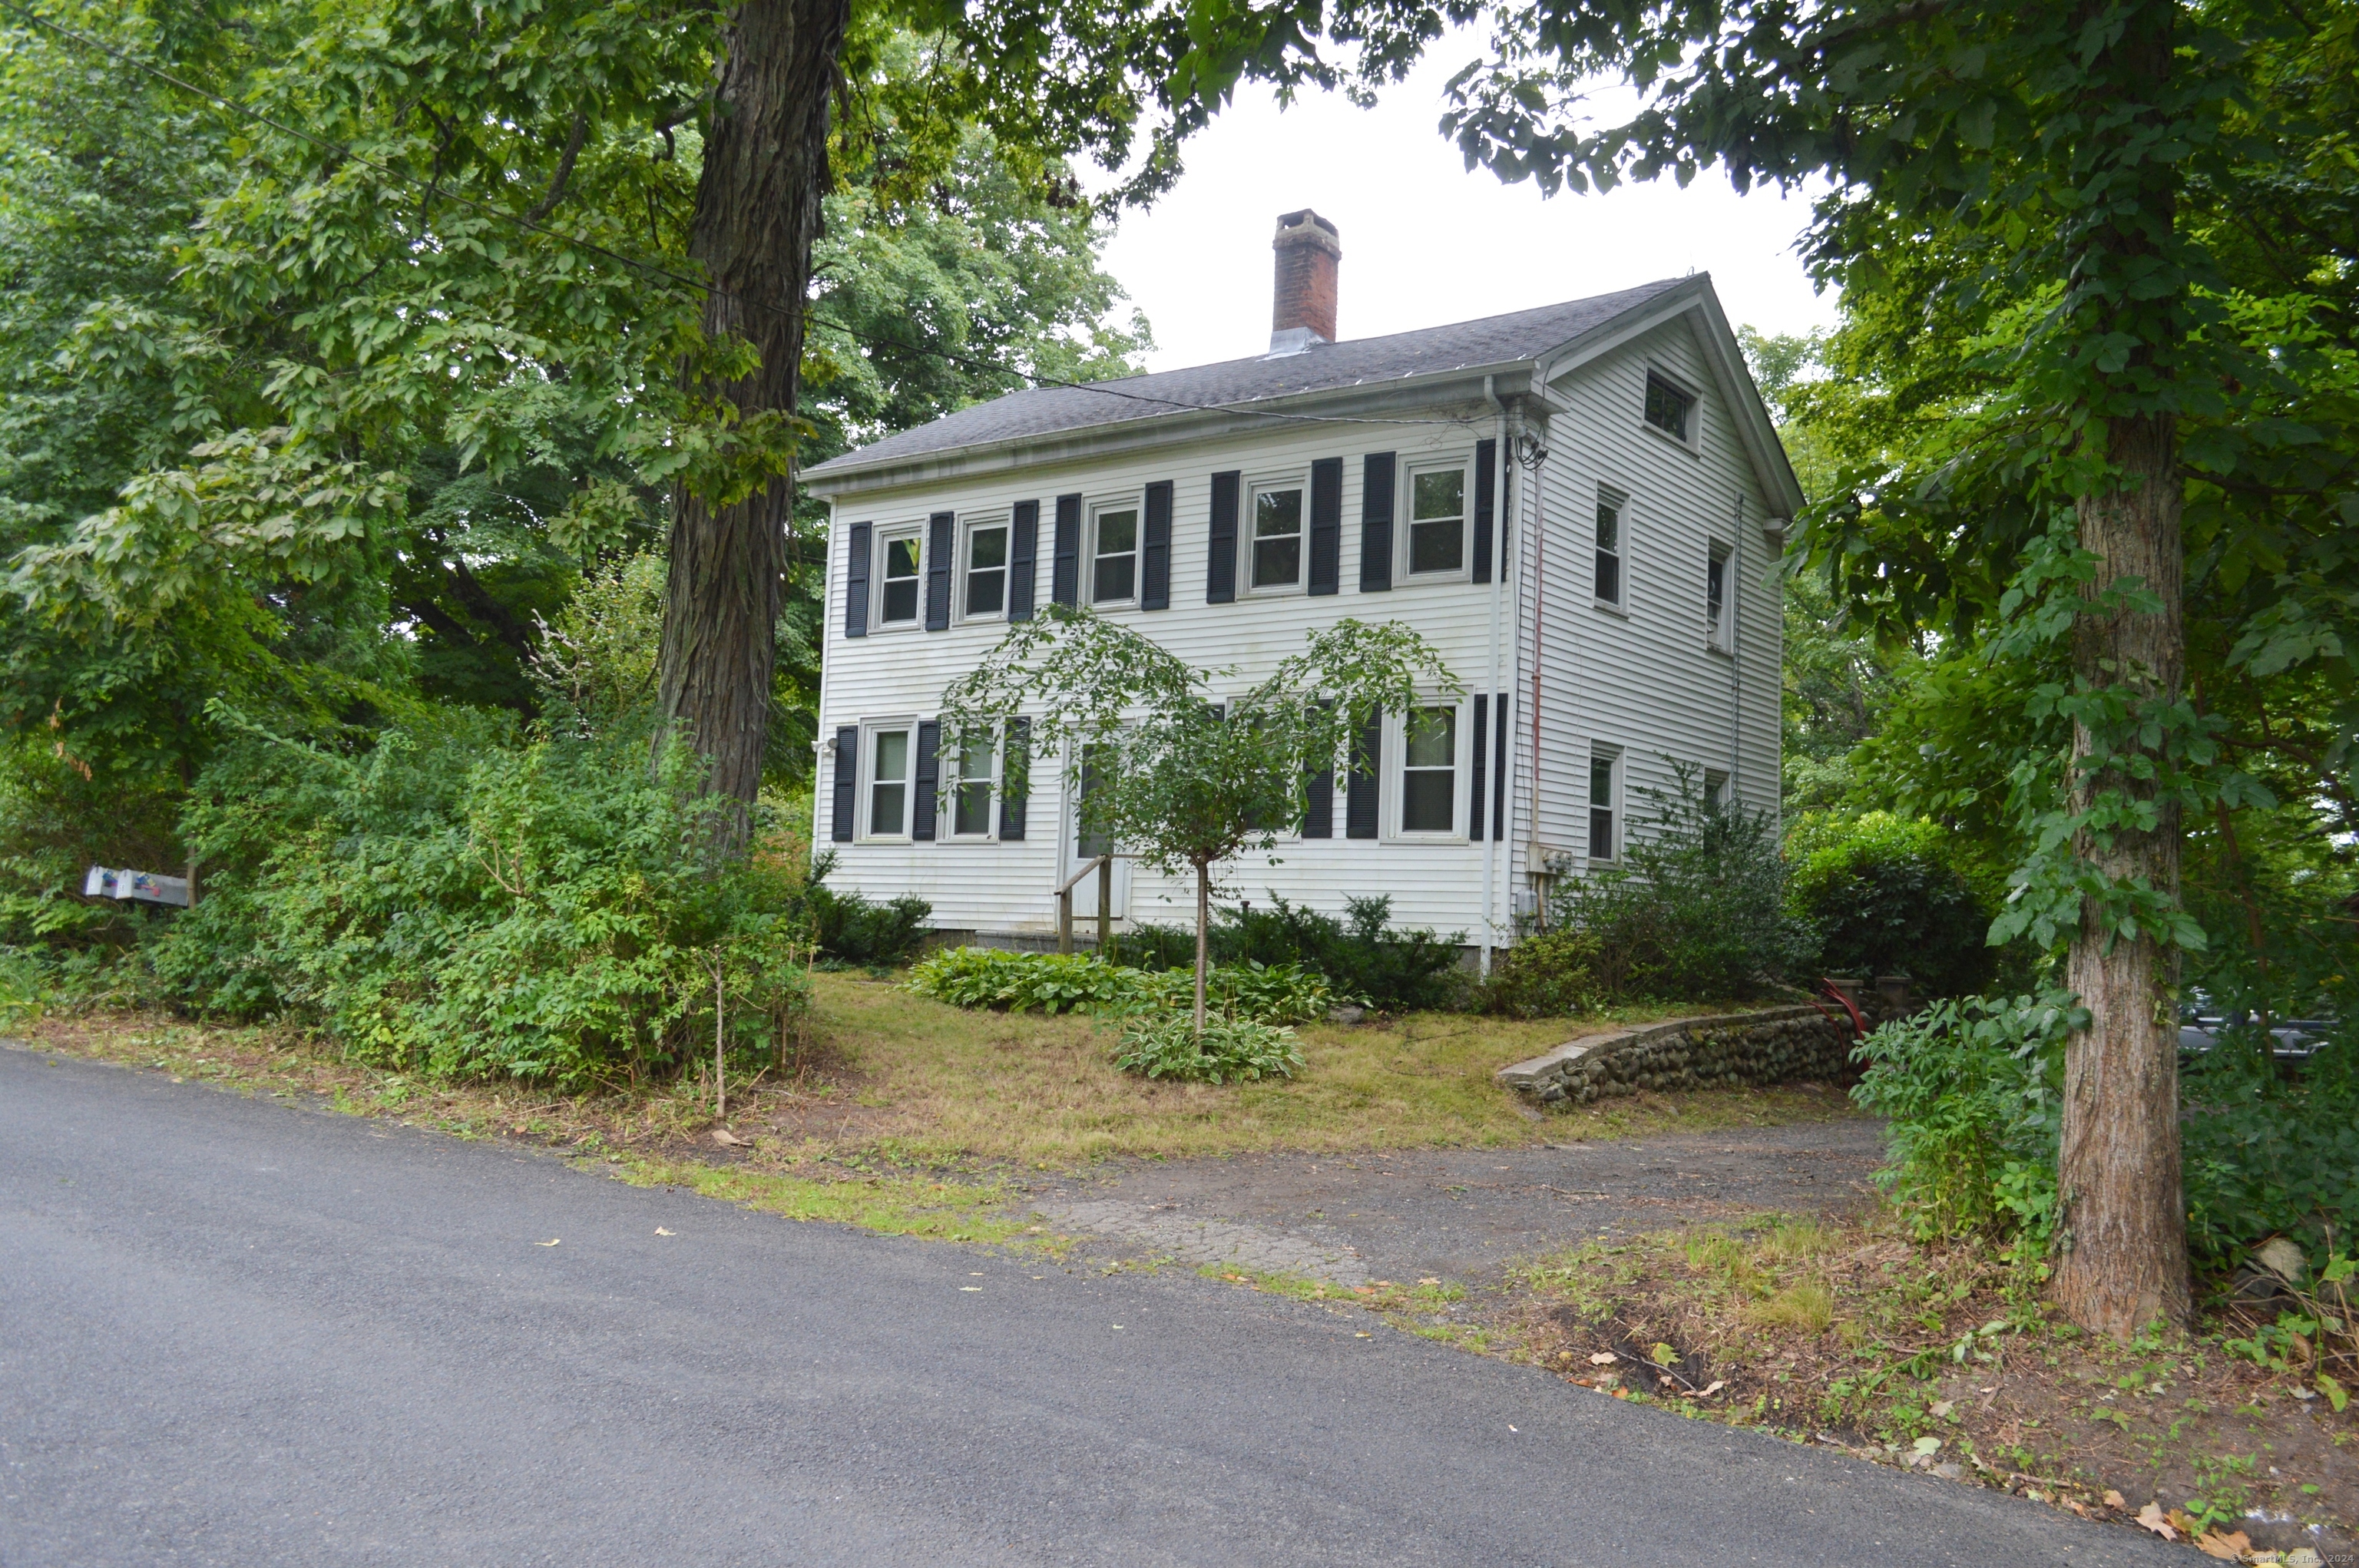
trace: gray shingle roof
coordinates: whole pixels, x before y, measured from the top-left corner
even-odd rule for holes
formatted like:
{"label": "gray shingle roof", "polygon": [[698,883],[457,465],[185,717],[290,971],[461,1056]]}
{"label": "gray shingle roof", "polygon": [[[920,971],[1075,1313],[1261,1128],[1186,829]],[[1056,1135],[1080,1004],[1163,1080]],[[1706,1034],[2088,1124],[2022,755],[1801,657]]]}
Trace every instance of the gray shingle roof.
{"label": "gray shingle roof", "polygon": [[1687,281],[1669,279],[1617,292],[1483,319],[1380,337],[1314,345],[1304,353],[1278,359],[1247,358],[1077,387],[1039,387],[1009,393],[845,453],[805,471],[813,476],[968,447],[1168,415],[1189,408],[1228,407],[1299,394],[1370,385],[1430,374],[1535,359]]}

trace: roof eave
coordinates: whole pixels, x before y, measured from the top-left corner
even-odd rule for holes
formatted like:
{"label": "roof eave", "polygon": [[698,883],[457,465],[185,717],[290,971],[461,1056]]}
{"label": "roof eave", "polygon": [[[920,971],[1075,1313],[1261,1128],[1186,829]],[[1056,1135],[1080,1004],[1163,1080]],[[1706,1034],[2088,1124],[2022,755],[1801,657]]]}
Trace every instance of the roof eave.
{"label": "roof eave", "polygon": [[1465,382],[1469,400],[1479,398],[1482,379],[1491,376],[1501,397],[1525,392],[1537,361],[1527,357],[1305,392],[1204,409],[1155,413],[1120,420],[828,468],[799,476],[810,492],[827,499],[1121,455],[1289,423],[1375,418],[1450,399],[1449,387]]}

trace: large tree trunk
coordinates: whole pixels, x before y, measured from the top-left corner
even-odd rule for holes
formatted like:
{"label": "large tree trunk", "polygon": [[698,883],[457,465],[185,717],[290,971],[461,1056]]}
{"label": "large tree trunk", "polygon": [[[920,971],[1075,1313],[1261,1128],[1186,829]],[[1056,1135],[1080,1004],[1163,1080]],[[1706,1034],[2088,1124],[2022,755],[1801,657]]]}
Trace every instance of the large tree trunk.
{"label": "large tree trunk", "polygon": [[[2108,193],[2084,214],[2069,288],[2082,299],[2082,336],[2125,338],[2131,346],[2124,370],[2105,376],[2083,440],[2104,442],[2111,478],[2076,504],[2081,545],[2097,558],[2092,597],[2125,578],[2141,580],[2161,603],[2158,613],[2085,614],[2076,627],[2073,659],[2077,681],[2148,703],[2176,700],[2183,676],[2181,480],[2167,394],[2183,327],[2183,289],[2154,290],[2155,279],[2169,277],[2179,173],[2153,135],[2171,82],[2174,13],[2169,0],[2144,0],[2088,74],[2087,98],[2103,143],[2082,150]],[[2069,955],[2069,982],[2091,1014],[2090,1026],[2068,1041],[2059,1182],[2058,1301],[2076,1323],[2125,1339],[2159,1319],[2183,1327],[2191,1318],[2181,1169],[2173,961],[2147,927],[2134,940],[2114,938],[2086,903]],[[2153,829],[2077,837],[2074,855],[2109,882],[2138,881],[2173,900],[2178,895],[2180,825],[2176,809],[2163,802]],[[2082,810],[2102,790],[2151,799],[2153,788],[2093,754],[2136,749],[2136,736],[2096,736],[2076,723],[2071,789]],[[2087,18],[2095,21],[2104,0],[2088,0]]]}
{"label": "large tree trunk", "polygon": [[[2063,1248],[2056,1275],[2059,1301],[2071,1320],[2092,1330],[2125,1339],[2158,1319],[2183,1327],[2191,1317],[2181,1168],[2176,1013],[2169,957],[2149,933],[2132,941],[2108,938],[2091,909],[2071,944],[2070,984],[2092,1015],[2089,1028],[2068,1042],[2059,1180]],[[2126,576],[2142,579],[2163,602],[2158,615],[2122,611],[2082,620],[2075,647],[2076,673],[2093,684],[2132,687],[2142,699],[2175,697],[2183,674],[2181,499],[2173,421],[2165,415],[2112,420],[2107,445],[2125,488],[2082,499],[2078,508],[2082,545],[2098,557],[2097,588]],[[2180,825],[2176,810],[2165,803],[2151,833],[2119,832],[2103,847],[2084,833],[2075,851],[2110,880],[2139,879],[2168,896],[2178,890]],[[2151,794],[2117,769],[2099,773],[2086,764],[2093,739],[2085,726],[2075,726],[2073,789],[2081,805],[2100,787]]]}
{"label": "large tree trunk", "polygon": [[[830,98],[848,14],[848,0],[745,0],[735,14],[711,114],[690,245],[710,287],[702,321],[708,334],[741,336],[759,351],[759,368],[741,381],[690,389],[725,398],[747,418],[795,410],[811,252],[831,181],[827,153]],[[740,502],[717,507],[682,485],[675,493],[659,670],[660,733],[680,735],[710,761],[707,789],[749,806],[757,796],[769,713],[793,481],[782,475]],[[743,845],[747,812],[740,806],[725,847]]]}

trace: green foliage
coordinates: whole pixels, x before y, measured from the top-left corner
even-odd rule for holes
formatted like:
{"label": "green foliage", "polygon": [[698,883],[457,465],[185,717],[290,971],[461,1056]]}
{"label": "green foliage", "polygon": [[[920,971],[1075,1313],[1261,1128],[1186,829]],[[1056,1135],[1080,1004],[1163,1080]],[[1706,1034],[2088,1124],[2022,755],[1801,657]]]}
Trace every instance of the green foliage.
{"label": "green foliage", "polygon": [[1589,932],[1595,940],[1588,972],[1600,996],[1690,1001],[1744,998],[1805,971],[1816,953],[1816,935],[1786,907],[1787,871],[1767,813],[1706,806],[1696,768],[1673,761],[1674,787],[1641,790],[1651,810],[1647,831],[1631,833],[1625,855],[1615,864],[1592,866],[1585,877],[1560,876],[1549,901],[1549,928]]}
{"label": "green foliage", "polygon": [[1484,999],[1493,1010],[1516,1018],[1572,1017],[1602,1011],[1609,1003],[1598,976],[1603,966],[1603,939],[1598,931],[1582,926],[1560,925],[1527,931],[1495,962]]}
{"label": "green foliage", "polygon": [[814,866],[803,891],[803,905],[820,952],[838,961],[873,967],[888,967],[908,962],[923,945],[932,910],[929,901],[906,894],[879,903],[853,891],[836,891],[821,880],[833,864],[831,853]]}
{"label": "green foliage", "polygon": [[1293,1029],[1238,1017],[1214,1017],[1198,1032],[1184,1013],[1157,1011],[1128,1019],[1114,1060],[1116,1067],[1148,1077],[1218,1084],[1289,1076],[1303,1064],[1301,1052]]}
{"label": "green foliage", "polygon": [[1348,897],[1343,919],[1288,901],[1272,892],[1270,908],[1222,909],[1209,942],[1214,960],[1223,964],[1299,965],[1324,975],[1339,1001],[1351,1001],[1387,1013],[1443,1009],[1461,1004],[1467,986],[1459,963],[1462,933],[1440,936],[1430,930],[1390,927],[1390,897]]}
{"label": "green foliage", "polygon": [[[1267,964],[1250,961],[1215,965],[1208,974],[1208,1008],[1220,1016],[1282,1026],[1321,1021],[1337,1000],[1323,975],[1292,963]],[[1167,1009],[1190,1009],[1193,1004],[1193,971],[1169,970],[1140,974],[1135,984],[1136,995],[1146,1005]]]}
{"label": "green foliage", "polygon": [[1121,1011],[1137,1004],[1141,974],[1088,954],[1021,953],[962,946],[936,953],[913,965],[906,985],[912,991],[960,1007],[1042,1013]]}
{"label": "green foliage", "polygon": [[[1960,998],[1938,1003],[1915,1018],[1886,1024],[1872,1033],[1855,1053],[1866,1069],[1853,1095],[1864,1108],[1887,1118],[1890,1190],[1929,1236],[1980,1229],[2022,1237],[2030,1251],[2045,1250],[2053,1234],[2064,1039],[2087,1016],[2066,992],[2034,996]],[[2253,1072],[2250,1054],[2223,1045],[2188,1062],[2184,1186],[2190,1247],[2200,1259],[2223,1268],[2269,1236],[2295,1236],[2317,1257],[2359,1225],[2359,1083],[2347,1046],[2337,1041],[2292,1076]]]}
{"label": "green foliage", "polygon": [[567,1089],[672,1071],[711,1051],[716,960],[722,966],[728,1036],[735,1051],[760,1060],[780,1051],[804,1007],[805,934],[792,917],[791,874],[766,857],[710,865],[712,806],[698,793],[694,759],[674,749],[651,777],[642,736],[512,742],[480,722],[440,729],[385,731],[367,756],[349,758],[258,736],[230,748],[201,783],[190,830],[209,860],[223,867],[203,899],[148,948],[158,985],[187,1007],[233,1012],[289,1008],[365,1060],[439,1076],[517,1078]]}
{"label": "green foliage", "polygon": [[2068,1033],[2088,1018],[2067,993],[2010,998],[1967,997],[1939,1002],[1914,1018],[1888,1022],[1872,1032],[1854,1054],[1865,1070],[1852,1096],[1863,1108],[1886,1118],[1889,1164],[1880,1177],[1928,1237],[1981,1229],[2024,1235],[2032,1251],[2044,1251],[2052,1227],[2057,1141],[2060,1132],[2063,1050]]}
{"label": "green foliage", "polygon": [[[912,966],[908,989],[956,1006],[1013,1011],[1124,1013],[1191,1008],[1193,1002],[1193,972],[1132,969],[1089,954],[1058,954],[965,947],[937,953]],[[1207,978],[1211,1010],[1220,1015],[1277,1024],[1311,1022],[1322,1018],[1333,1002],[1324,977],[1296,965],[1247,964],[1215,967]]]}
{"label": "green foliage", "polygon": [[1853,817],[1817,813],[1801,817],[1788,829],[1785,848],[1791,866],[1788,899],[1795,915],[1819,931],[1821,965],[1831,972],[1858,975],[1906,973],[1932,996],[1960,996],[1985,989],[1995,970],[1995,955],[1985,940],[1992,915],[1945,854],[1951,836],[1931,822],[1908,821],[1884,811]]}

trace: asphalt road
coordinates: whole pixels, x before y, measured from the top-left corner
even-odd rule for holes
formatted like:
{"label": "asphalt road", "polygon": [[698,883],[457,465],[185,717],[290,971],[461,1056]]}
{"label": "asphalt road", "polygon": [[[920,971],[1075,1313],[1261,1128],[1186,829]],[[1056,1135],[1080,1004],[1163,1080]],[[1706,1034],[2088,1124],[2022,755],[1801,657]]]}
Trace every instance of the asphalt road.
{"label": "asphalt road", "polygon": [[0,1563],[41,1564],[837,1563],[2124,1564],[2186,1562],[2183,1552],[1997,1495],[1645,1410],[1386,1329],[1181,1274],[1094,1276],[971,1249],[792,1223],[667,1191],[642,1191],[500,1148],[247,1099],[156,1076],[0,1048]]}

